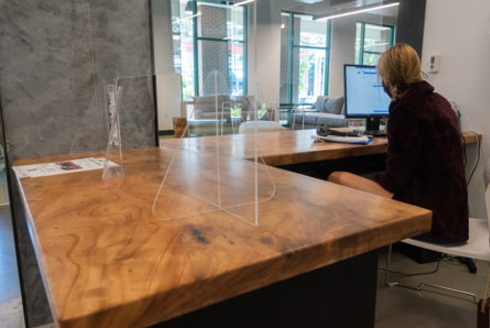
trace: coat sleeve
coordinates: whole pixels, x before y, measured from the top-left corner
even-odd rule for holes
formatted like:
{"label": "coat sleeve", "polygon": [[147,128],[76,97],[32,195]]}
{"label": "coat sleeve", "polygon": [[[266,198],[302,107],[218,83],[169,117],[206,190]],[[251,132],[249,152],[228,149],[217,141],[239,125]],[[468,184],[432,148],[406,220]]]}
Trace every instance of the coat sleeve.
{"label": "coat sleeve", "polygon": [[404,189],[407,185],[415,170],[422,147],[424,136],[421,122],[417,122],[416,118],[411,108],[399,107],[391,112],[388,124],[388,147],[386,165],[386,171],[375,176],[374,180],[387,190],[396,194],[398,192]]}

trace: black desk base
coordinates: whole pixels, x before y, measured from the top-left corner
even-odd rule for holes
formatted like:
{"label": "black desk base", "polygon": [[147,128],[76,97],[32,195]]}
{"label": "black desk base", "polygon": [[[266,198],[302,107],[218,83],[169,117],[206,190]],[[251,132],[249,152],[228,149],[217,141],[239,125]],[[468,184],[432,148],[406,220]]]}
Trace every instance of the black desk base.
{"label": "black desk base", "polygon": [[320,179],[327,180],[330,174],[335,171],[346,171],[354,174],[361,175],[371,174],[377,172],[384,171],[385,169],[386,154],[378,154],[374,155],[368,155],[364,156],[348,157],[330,160],[287,165],[278,166],[278,168],[284,169],[293,172]]}
{"label": "black desk base", "polygon": [[201,328],[205,327],[222,328],[265,328],[278,327],[313,328],[318,327],[341,328],[374,328],[377,272],[377,251],[358,256],[266,287],[202,309],[157,325],[152,328]]}

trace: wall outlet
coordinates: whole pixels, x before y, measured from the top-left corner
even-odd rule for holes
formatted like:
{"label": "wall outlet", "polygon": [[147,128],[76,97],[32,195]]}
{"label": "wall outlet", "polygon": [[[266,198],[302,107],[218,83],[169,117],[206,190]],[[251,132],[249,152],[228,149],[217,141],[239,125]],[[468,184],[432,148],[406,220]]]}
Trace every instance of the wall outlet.
{"label": "wall outlet", "polygon": [[431,55],[429,59],[429,68],[428,72],[431,73],[436,73],[439,71],[440,61],[440,56],[436,55]]}

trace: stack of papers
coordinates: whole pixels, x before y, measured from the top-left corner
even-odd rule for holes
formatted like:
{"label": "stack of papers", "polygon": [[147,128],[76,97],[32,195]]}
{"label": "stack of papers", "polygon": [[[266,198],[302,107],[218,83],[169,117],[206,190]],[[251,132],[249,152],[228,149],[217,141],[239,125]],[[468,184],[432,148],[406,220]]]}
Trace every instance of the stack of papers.
{"label": "stack of papers", "polygon": [[356,137],[346,136],[331,135],[325,136],[320,136],[315,134],[310,137],[313,139],[319,142],[335,142],[339,143],[360,144],[368,144],[373,140],[365,136]]}

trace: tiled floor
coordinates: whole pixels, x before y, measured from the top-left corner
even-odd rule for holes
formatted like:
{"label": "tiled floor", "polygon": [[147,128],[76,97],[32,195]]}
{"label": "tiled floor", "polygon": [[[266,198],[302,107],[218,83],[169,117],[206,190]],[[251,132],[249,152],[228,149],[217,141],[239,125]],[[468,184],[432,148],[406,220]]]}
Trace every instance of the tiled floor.
{"label": "tiled floor", "polygon": [[[378,276],[378,283],[376,313],[376,328],[471,328],[476,328],[476,318],[477,306],[468,297],[456,295],[440,290],[428,288],[420,292],[398,287],[391,288],[384,285],[385,272],[379,271]],[[471,275],[466,266],[455,260],[443,259],[437,273],[423,276],[403,277],[399,275],[392,275],[390,281],[409,283],[415,285],[421,282],[427,282],[465,290],[475,293],[479,299],[482,297],[490,271],[490,263],[480,261],[476,262],[478,272]],[[436,267],[435,263],[421,265],[402,254],[396,252],[392,260],[392,270],[397,270],[405,273],[426,272],[431,271]],[[379,267],[384,269],[386,261],[386,252],[383,252],[379,260]]]}

